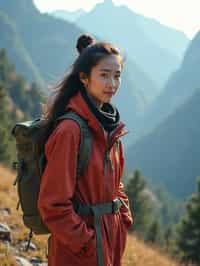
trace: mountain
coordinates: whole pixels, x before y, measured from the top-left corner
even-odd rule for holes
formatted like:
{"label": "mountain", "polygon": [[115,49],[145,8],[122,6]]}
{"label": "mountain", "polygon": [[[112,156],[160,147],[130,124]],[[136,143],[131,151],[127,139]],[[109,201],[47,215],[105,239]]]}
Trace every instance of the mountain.
{"label": "mountain", "polygon": [[[106,0],[102,3],[98,3],[94,9],[79,18],[76,22],[79,26],[85,29],[89,32],[98,35],[101,39],[113,42],[124,50],[127,55],[154,81],[155,81],[159,88],[161,88],[167,80],[172,71],[173,71],[179,66],[183,53],[188,45],[189,41],[184,34],[168,28],[142,16],[132,11],[125,6],[115,6],[111,0]],[[104,18],[102,19],[96,19],[98,18]]]}
{"label": "mountain", "polygon": [[190,98],[163,122],[148,135],[142,138],[134,145],[129,148],[126,155],[128,172],[132,172],[134,169],[138,169],[155,184],[159,183],[165,186],[169,192],[171,192],[175,197],[184,198],[194,192],[196,177],[200,175],[200,166],[199,162],[200,154],[200,110],[199,106],[200,100],[200,89],[196,89]]}
{"label": "mountain", "polygon": [[181,60],[188,46],[190,41],[186,35],[182,32],[178,30],[169,27],[165,25],[160,24],[160,22],[154,19],[145,17],[143,16],[138,16],[137,18],[137,22],[138,24],[141,28],[148,36],[152,41],[160,47],[163,48],[179,58]]}
{"label": "mountain", "polygon": [[17,28],[24,45],[30,56],[33,63],[36,67],[45,81],[57,81],[63,74],[66,69],[73,61],[76,55],[74,47],[74,42],[82,32],[79,28],[71,23],[62,21],[51,17],[50,15],[40,13],[34,5],[32,0],[9,0],[0,2],[0,9],[9,16],[16,25]]}
{"label": "mountain", "polygon": [[186,51],[181,64],[179,68],[172,74],[161,93],[152,103],[148,108],[147,112],[142,116],[141,116],[137,122],[137,132],[135,137],[134,142],[142,135],[146,135],[149,133],[158,125],[163,121],[188,99],[193,93],[195,89],[200,87],[200,77],[199,73],[200,57],[199,51],[200,47],[200,32],[196,34]]}
{"label": "mountain", "polygon": [[[54,18],[47,14],[41,14],[34,5],[32,0],[21,0],[20,2],[16,0],[8,0],[6,1],[0,2],[0,9],[11,19],[17,30],[19,37],[24,48],[28,53],[33,65],[34,65],[46,83],[54,83],[61,78],[66,70],[73,62],[77,55],[75,49],[76,40],[84,31],[72,23]],[[130,127],[135,124],[135,120],[138,114],[142,113],[156,96],[158,94],[158,90],[153,80],[131,59],[127,57],[124,69],[124,73],[121,88],[115,100],[121,112],[121,116],[125,123]],[[121,100],[123,96],[123,103]]]}
{"label": "mountain", "polygon": [[40,86],[44,86],[44,82],[38,70],[33,63],[28,52],[25,48],[22,40],[21,39],[15,24],[9,16],[5,13],[1,11],[0,12],[0,30],[1,34],[0,43],[0,48],[6,48],[8,53],[9,58],[14,62],[16,63],[16,70],[23,75],[31,82],[36,81]]}
{"label": "mountain", "polygon": [[51,15],[57,18],[58,18],[69,21],[70,22],[74,22],[78,19],[83,15],[87,13],[82,9],[78,9],[78,10],[71,12],[64,10],[58,10],[48,13]]}

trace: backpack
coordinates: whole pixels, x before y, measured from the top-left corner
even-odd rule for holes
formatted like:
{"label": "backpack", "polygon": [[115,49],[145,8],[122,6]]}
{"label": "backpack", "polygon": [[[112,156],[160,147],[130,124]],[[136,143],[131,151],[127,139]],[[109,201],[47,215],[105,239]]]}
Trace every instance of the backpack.
{"label": "backpack", "polygon": [[[19,200],[17,206],[17,210],[21,204],[23,216],[23,222],[26,227],[30,229],[29,238],[29,244],[32,237],[32,233],[39,234],[49,234],[50,232],[43,222],[37,207],[38,196],[39,194],[41,177],[46,165],[46,160],[44,150],[44,144],[41,140],[45,129],[44,122],[44,118],[40,118],[32,121],[28,121],[16,124],[12,130],[12,134],[15,138],[16,142],[17,162],[13,162],[13,166],[17,171],[17,175],[13,185],[17,185],[17,192]],[[68,112],[57,119],[58,122],[64,119],[73,119],[80,127],[81,136],[78,155],[77,172],[76,178],[79,179],[89,159],[91,151],[91,133],[85,120],[75,113],[71,112]]]}

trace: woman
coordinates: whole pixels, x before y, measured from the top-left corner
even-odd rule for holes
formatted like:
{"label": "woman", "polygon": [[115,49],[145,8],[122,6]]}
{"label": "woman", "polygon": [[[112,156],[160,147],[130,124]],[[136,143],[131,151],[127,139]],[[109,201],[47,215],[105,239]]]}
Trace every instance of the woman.
{"label": "woman", "polygon": [[[108,43],[97,43],[91,36],[83,35],[79,37],[76,47],[80,54],[72,66],[66,77],[60,84],[54,101],[48,108],[46,117],[50,129],[56,119],[68,111],[74,112],[86,120],[92,136],[92,148],[90,158],[81,176],[77,182],[76,174],[78,151],[80,140],[80,128],[74,120],[67,119],[60,121],[48,139],[45,148],[47,163],[42,179],[38,205],[41,215],[51,234],[48,262],[48,266],[121,266],[121,259],[125,248],[127,232],[132,223],[132,218],[128,206],[128,199],[122,190],[124,186],[120,180],[123,173],[124,158],[122,145],[119,138],[127,133],[124,128],[124,124],[120,120],[119,112],[110,102],[120,85],[121,73],[123,65],[123,60],[118,50]],[[74,198],[83,206],[92,209],[90,214],[83,216],[75,211],[72,202]]]}

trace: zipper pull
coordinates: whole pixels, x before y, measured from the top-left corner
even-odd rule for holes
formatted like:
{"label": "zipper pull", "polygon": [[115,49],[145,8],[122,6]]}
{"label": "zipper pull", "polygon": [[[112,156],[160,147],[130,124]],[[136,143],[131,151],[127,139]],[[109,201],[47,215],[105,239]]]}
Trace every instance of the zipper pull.
{"label": "zipper pull", "polygon": [[109,161],[108,156],[108,152],[106,151],[104,158],[104,174],[106,177],[108,170],[108,159]]}
{"label": "zipper pull", "polygon": [[108,171],[108,167],[109,165],[111,170],[113,173],[113,166],[109,155],[109,151],[107,150],[105,154],[104,161],[104,174],[106,175]]}

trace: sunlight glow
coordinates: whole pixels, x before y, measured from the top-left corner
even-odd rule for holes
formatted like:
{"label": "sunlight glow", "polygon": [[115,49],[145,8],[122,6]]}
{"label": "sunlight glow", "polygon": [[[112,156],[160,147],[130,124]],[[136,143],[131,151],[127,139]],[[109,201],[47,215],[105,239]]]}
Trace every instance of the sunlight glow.
{"label": "sunlight glow", "polygon": [[[162,0],[113,0],[113,2],[116,6],[121,5],[126,5],[135,12],[143,15],[147,17],[155,18],[156,20],[160,21],[160,23],[179,30],[183,31],[191,39],[197,31],[200,30],[200,18],[199,14],[200,6],[200,0]],[[34,0],[36,7],[42,12],[49,12],[55,10],[63,10],[74,11],[81,8],[88,12],[98,3],[104,2],[101,0],[63,0],[58,0],[54,1],[44,0]],[[110,0],[104,0],[107,1],[112,1]]]}

